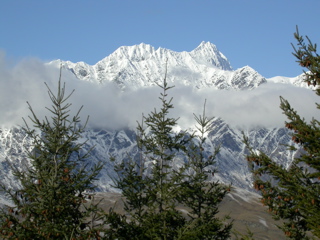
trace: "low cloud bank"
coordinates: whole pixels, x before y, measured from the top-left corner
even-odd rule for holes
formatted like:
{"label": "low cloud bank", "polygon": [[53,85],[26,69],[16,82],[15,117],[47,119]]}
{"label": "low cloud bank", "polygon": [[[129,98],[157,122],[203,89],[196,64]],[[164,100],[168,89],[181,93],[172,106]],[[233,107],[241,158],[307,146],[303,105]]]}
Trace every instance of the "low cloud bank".
{"label": "low cloud bank", "polygon": [[[174,108],[171,112],[172,117],[180,117],[179,124],[184,128],[191,127],[196,123],[193,119],[193,113],[198,115],[202,113],[204,102],[207,98],[206,111],[208,116],[220,117],[230,125],[248,128],[261,126],[270,127],[282,127],[286,118],[279,107],[280,101],[279,96],[283,97],[308,121],[314,117],[320,120],[320,111],[316,110],[315,102],[319,102],[318,96],[309,89],[295,87],[287,84],[267,83],[252,91],[229,91],[208,89],[196,90],[186,86],[178,86],[168,91],[169,97],[173,97]],[[81,116],[84,122],[87,115],[90,115],[89,127],[115,129],[126,127],[136,128],[136,121],[141,121],[142,113],[147,114],[155,108],[159,109],[161,105],[159,98],[161,90],[159,87],[144,88],[134,91],[128,90],[121,93],[113,83],[108,83],[102,86],[96,84],[78,80],[69,71],[63,71],[62,79],[66,84],[66,94],[70,93],[74,88],[75,91],[69,100],[72,104],[71,116],[83,105]],[[34,111],[40,119],[51,115],[45,108],[51,105],[44,82],[46,82],[52,91],[56,92],[59,75],[59,70],[36,59],[25,59],[12,66],[8,64],[4,54],[0,52],[0,125],[7,127],[18,125],[23,125],[22,117],[26,118],[30,113],[26,101],[30,103]]]}

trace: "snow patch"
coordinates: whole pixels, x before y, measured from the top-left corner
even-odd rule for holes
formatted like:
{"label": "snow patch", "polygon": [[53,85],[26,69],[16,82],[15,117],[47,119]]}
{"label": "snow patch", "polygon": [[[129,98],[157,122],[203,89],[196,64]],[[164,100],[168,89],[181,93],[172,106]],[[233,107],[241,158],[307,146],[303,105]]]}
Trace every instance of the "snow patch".
{"label": "snow patch", "polygon": [[239,203],[239,201],[234,197],[237,197],[244,201],[248,203],[250,203],[257,200],[260,196],[259,194],[247,191],[247,190],[239,188],[233,188],[229,195],[236,201]]}
{"label": "snow patch", "polygon": [[268,228],[269,227],[265,219],[261,217],[259,217],[259,222],[264,225],[264,226]]}

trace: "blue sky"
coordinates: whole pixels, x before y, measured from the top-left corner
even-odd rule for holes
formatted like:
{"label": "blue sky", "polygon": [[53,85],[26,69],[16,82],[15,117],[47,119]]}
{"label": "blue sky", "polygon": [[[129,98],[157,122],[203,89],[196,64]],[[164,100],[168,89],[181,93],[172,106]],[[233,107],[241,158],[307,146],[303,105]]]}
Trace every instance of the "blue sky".
{"label": "blue sky", "polygon": [[0,0],[0,48],[11,61],[19,61],[24,58],[35,57],[45,61],[56,59],[69,60],[73,62],[83,61],[90,64],[94,64],[114,51],[119,47],[125,45],[134,45],[142,42],[150,44],[156,48],[162,47],[177,51],[190,51],[197,47],[201,41],[211,41],[227,57],[234,69],[249,65],[265,77],[282,76],[293,77],[299,75],[302,71],[291,54],[292,50],[290,43],[295,42],[293,35],[297,24],[302,35],[307,35],[315,42],[319,42],[319,33],[320,19],[319,14],[320,0],[180,0],[82,0],[57,0],[53,1],[35,0]]}

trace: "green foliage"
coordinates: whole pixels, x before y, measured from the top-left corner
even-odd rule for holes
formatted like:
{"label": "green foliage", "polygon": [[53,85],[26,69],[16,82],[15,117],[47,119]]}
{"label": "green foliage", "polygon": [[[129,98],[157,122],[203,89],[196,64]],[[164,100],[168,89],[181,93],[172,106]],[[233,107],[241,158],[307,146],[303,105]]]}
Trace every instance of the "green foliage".
{"label": "green foliage", "polygon": [[[306,45],[304,37],[299,34],[298,27],[295,34],[294,32],[294,36],[298,43],[297,42],[297,47],[296,47],[292,44],[294,51],[293,55],[297,58],[297,63],[298,61],[299,65],[307,69],[309,71],[304,71],[306,78],[305,77],[305,81],[310,87],[310,85],[315,86],[319,86],[320,84],[320,57],[317,53],[317,44],[313,44],[307,35],[306,38],[308,43]],[[316,90],[317,95],[320,95],[320,91],[318,87]]]}
{"label": "green foliage", "polygon": [[2,185],[2,189],[7,193],[14,206],[6,206],[0,210],[0,235],[2,239],[98,239],[100,226],[94,224],[99,217],[99,207],[95,204],[83,204],[90,198],[94,198],[93,194],[86,193],[94,191],[95,187],[94,182],[103,165],[95,165],[90,171],[84,161],[88,155],[81,152],[84,143],[77,142],[85,127],[80,126],[79,110],[75,116],[71,118],[69,114],[70,103],[66,102],[71,95],[65,96],[65,85],[61,86],[61,72],[56,96],[48,87],[48,94],[52,103],[52,107],[47,109],[51,113],[51,117],[40,121],[28,102],[31,113],[31,119],[34,129],[26,125],[25,130],[28,136],[32,140],[33,150],[27,154],[32,165],[23,171],[17,168],[13,169],[14,174],[21,187],[17,189],[7,189]]}
{"label": "green foliage", "polygon": [[[211,167],[215,164],[215,158],[219,151],[219,147],[212,153],[207,153],[205,150],[206,135],[212,130],[212,122],[213,118],[207,118],[205,112],[205,105],[204,107],[203,114],[198,116],[194,115],[197,124],[198,136],[193,138],[187,150],[188,162],[184,168],[188,171],[183,172],[183,180],[178,189],[178,193],[177,200],[190,210],[188,215],[190,219],[188,222],[187,229],[184,229],[184,233],[182,239],[227,239],[230,235],[230,231],[232,227],[232,223],[224,225],[222,221],[216,217],[218,210],[218,205],[229,191],[231,190],[231,186],[225,186],[217,182],[208,181],[209,179],[209,175],[213,175],[217,171]],[[227,215],[225,219],[229,219]]]}
{"label": "green foliage", "polygon": [[[173,107],[171,103],[172,99],[167,100],[167,91],[172,87],[168,87],[165,80],[164,85],[160,86],[163,91],[160,98],[162,105],[160,111],[155,110],[150,114],[144,118],[142,123],[138,125],[138,131],[139,135],[138,142],[139,147],[142,152],[139,166],[132,159],[126,162],[122,162],[116,169],[119,176],[119,180],[115,180],[116,187],[122,190],[122,194],[126,199],[124,205],[125,211],[130,215],[129,224],[126,217],[117,218],[123,221],[118,225],[119,229],[116,230],[118,234],[115,238],[125,239],[127,235],[121,235],[130,229],[134,231],[132,235],[134,239],[173,239],[177,234],[177,230],[183,226],[185,221],[181,214],[176,208],[176,204],[174,200],[176,193],[175,183],[172,179],[173,175],[170,166],[175,156],[175,150],[180,150],[185,146],[181,143],[184,139],[184,133],[176,135],[173,133],[172,129],[176,124],[177,119],[168,117],[169,110]],[[150,175],[146,173],[148,167],[144,166],[146,161],[152,164]],[[122,231],[123,227],[127,230]]]}
{"label": "green foliage", "polygon": [[[244,137],[244,142],[250,151],[250,155],[246,157],[252,167],[255,178],[254,184],[256,189],[262,193],[262,203],[267,206],[276,219],[284,219],[283,223],[280,227],[284,232],[287,237],[294,239],[309,239],[310,235],[320,237],[320,151],[320,144],[319,140],[320,136],[320,125],[318,120],[314,119],[308,124],[291,106],[288,101],[280,97],[281,103],[280,107],[288,120],[285,124],[286,128],[291,130],[292,140],[294,144],[291,149],[296,150],[295,146],[300,146],[302,150],[300,156],[294,159],[290,167],[286,169],[282,166],[275,163],[272,159],[262,152],[256,151],[250,147],[248,138]],[[320,59],[316,51],[316,45],[311,42],[308,38],[308,45],[305,44],[304,38],[300,36],[298,30],[294,35],[298,43],[298,48],[294,48],[294,54],[297,58],[300,65],[307,68],[306,77],[305,81],[310,85],[319,86],[320,82]],[[315,91],[319,95],[319,87]]]}
{"label": "green foliage", "polygon": [[241,233],[235,230],[233,232],[234,235],[236,240],[254,240],[254,236],[253,231],[252,233],[248,227],[247,226],[247,230],[246,234]]}
{"label": "green foliage", "polygon": [[[105,232],[109,239],[127,239],[128,235],[132,239],[226,239],[229,235],[231,224],[226,225],[214,215],[218,212],[217,205],[227,193],[227,188],[217,183],[209,183],[205,168],[214,164],[214,154],[205,160],[202,147],[205,141],[204,135],[208,132],[212,119],[207,119],[204,115],[195,119],[203,125],[199,145],[196,144],[195,135],[189,135],[185,132],[176,133],[172,130],[177,124],[178,119],[169,117],[169,111],[173,109],[172,98],[168,100],[167,91],[173,88],[168,86],[165,78],[163,84],[158,86],[163,90],[160,96],[161,106],[159,111],[155,109],[143,119],[142,123],[138,123],[138,144],[141,154],[139,162],[132,159],[124,161],[115,168],[119,178],[114,180],[115,186],[121,190],[124,197],[124,208],[126,215],[117,214],[112,208],[106,216],[108,228]],[[179,168],[175,168],[173,162],[177,160],[178,155],[188,156],[188,161]],[[191,211],[188,216],[177,209],[182,206]],[[188,175],[192,171],[192,176]]]}

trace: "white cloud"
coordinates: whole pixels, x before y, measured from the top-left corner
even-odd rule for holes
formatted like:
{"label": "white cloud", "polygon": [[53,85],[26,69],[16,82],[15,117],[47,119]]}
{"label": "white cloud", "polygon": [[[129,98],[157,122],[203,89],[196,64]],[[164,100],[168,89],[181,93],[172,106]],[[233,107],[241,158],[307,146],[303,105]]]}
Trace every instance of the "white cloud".
{"label": "white cloud", "polygon": [[[173,97],[174,108],[171,113],[173,117],[180,117],[179,122],[183,128],[194,125],[193,114],[202,114],[204,100],[207,99],[207,115],[220,117],[230,124],[245,127],[259,126],[276,127],[283,126],[286,119],[279,108],[280,101],[279,96],[283,96],[302,116],[309,120],[314,116],[320,120],[319,112],[316,108],[315,103],[319,99],[311,90],[284,84],[269,83],[250,91],[228,91],[207,89],[195,90],[187,86],[177,86],[167,93]],[[72,105],[73,114],[80,106],[85,105],[81,114],[83,120],[90,114],[89,125],[93,127],[120,128],[126,126],[135,128],[137,120],[141,120],[142,113],[147,114],[155,108],[159,109],[161,105],[159,98],[161,90],[159,87],[151,87],[122,93],[111,83],[102,86],[78,80],[69,72],[63,71],[62,80],[66,82],[66,89],[68,94],[75,88],[74,94],[69,98]],[[41,119],[50,113],[44,108],[51,105],[44,82],[55,92],[59,76],[59,70],[44,64],[36,59],[26,59],[13,66],[9,66],[3,53],[0,53],[0,124],[10,126],[18,124],[23,126],[22,117],[26,118],[30,113],[26,101],[30,102],[35,112]]]}

